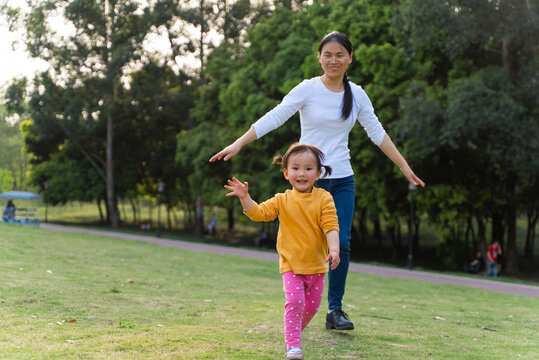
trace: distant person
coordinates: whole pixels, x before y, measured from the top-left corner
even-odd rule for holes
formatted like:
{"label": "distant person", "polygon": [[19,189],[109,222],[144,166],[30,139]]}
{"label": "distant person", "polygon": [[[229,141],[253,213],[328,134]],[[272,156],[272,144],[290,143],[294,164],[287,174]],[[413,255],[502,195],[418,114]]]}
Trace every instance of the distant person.
{"label": "distant person", "polygon": [[210,235],[214,235],[216,229],[217,221],[217,215],[215,214],[213,214],[210,224],[208,224],[208,232]]}
{"label": "distant person", "polygon": [[485,260],[483,256],[481,251],[477,251],[475,258],[464,266],[464,271],[470,273],[476,274],[480,272],[484,269],[485,265]]}
{"label": "distant person", "polygon": [[269,235],[267,231],[263,230],[261,230],[259,234],[255,239],[255,243],[256,247],[268,247],[269,243]]}
{"label": "distant person", "polygon": [[[284,176],[294,188],[278,194],[259,205],[249,195],[247,182],[242,183],[235,177],[224,187],[231,191],[227,196],[238,196],[246,215],[254,221],[271,221],[278,217],[280,222],[279,234],[277,238],[277,249],[280,258],[279,265],[283,280],[283,287],[286,299],[284,317],[284,328],[286,348],[286,360],[303,359],[301,334],[318,310],[321,302],[324,287],[325,275],[329,267],[327,262],[331,260],[331,269],[335,269],[340,264],[339,249],[339,228],[336,210],[333,199],[330,193],[313,185],[321,175],[323,153],[314,146],[296,143],[290,147],[283,157],[278,156],[274,157],[274,163],[281,164]],[[325,165],[326,174],[331,174],[331,168]]]}
{"label": "distant person", "polygon": [[323,152],[326,158],[326,164],[332,167],[333,174],[317,182],[316,186],[328,190],[332,195],[337,209],[340,232],[340,266],[329,272],[328,305],[328,312],[326,316],[326,329],[349,330],[355,328],[342,308],[342,304],[349,266],[352,220],[353,222],[355,194],[355,181],[353,169],[350,162],[349,137],[354,126],[359,122],[373,143],[380,147],[383,153],[395,163],[410,183],[424,187],[424,182],[416,176],[407,162],[397,149],[379,121],[369,98],[363,88],[349,80],[346,74],[347,70],[353,59],[352,43],[344,34],[337,32],[330,32],[319,42],[317,59],[323,71],[323,75],[304,80],[289,92],[277,106],[255,122],[245,134],[213,156],[209,161],[228,160],[237,154],[244,146],[281,126],[299,110],[301,134],[299,142],[316,146]]}
{"label": "distant person", "polygon": [[492,272],[494,278],[498,277],[498,261],[499,257],[502,253],[501,247],[499,241],[495,241],[487,248],[487,259],[486,263],[487,267],[484,276],[488,276]]}
{"label": "distant person", "polygon": [[16,207],[12,200],[8,200],[6,206],[3,211],[3,217],[4,221],[14,221],[15,219]]}

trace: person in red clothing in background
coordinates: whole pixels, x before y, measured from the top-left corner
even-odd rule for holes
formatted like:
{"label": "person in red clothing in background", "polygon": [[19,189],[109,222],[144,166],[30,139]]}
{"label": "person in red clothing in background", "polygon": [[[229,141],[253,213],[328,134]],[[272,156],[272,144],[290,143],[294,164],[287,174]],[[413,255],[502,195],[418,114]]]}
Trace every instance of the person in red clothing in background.
{"label": "person in red clothing in background", "polygon": [[497,241],[495,241],[488,247],[487,252],[487,259],[486,263],[487,265],[487,269],[484,275],[487,276],[491,273],[491,269],[492,271],[493,277],[498,277],[498,258],[502,253],[501,246],[500,248],[500,243]]}

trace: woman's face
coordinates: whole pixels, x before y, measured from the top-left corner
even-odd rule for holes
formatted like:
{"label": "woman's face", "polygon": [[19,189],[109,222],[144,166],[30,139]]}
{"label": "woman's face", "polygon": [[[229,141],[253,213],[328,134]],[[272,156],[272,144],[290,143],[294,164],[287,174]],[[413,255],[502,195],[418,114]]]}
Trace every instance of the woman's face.
{"label": "woman's face", "polygon": [[331,41],[324,45],[321,51],[318,56],[320,63],[324,72],[328,77],[333,78],[343,78],[347,69],[349,65],[352,61],[352,54],[349,54],[345,47],[339,43],[335,41]]}

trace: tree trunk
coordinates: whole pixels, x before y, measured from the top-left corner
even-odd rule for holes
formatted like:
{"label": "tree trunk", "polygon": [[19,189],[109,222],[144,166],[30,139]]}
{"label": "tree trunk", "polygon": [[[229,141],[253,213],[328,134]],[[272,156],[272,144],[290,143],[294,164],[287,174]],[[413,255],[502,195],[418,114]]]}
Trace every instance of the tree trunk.
{"label": "tree trunk", "polygon": [[167,218],[168,230],[171,231],[172,229],[171,213],[171,209],[170,206],[167,205],[166,207],[167,213]]}
{"label": "tree trunk", "polygon": [[533,260],[534,249],[535,233],[536,224],[539,217],[537,211],[536,213],[532,208],[531,212],[530,209],[527,214],[527,231],[526,236],[525,255],[527,259]]}
{"label": "tree trunk", "polygon": [[228,226],[228,230],[233,230],[234,228],[235,223],[234,218],[234,212],[232,208],[228,208],[227,210]]}
{"label": "tree trunk", "polygon": [[[402,247],[402,236],[400,219],[398,217],[395,224],[397,232],[397,255],[399,254]],[[409,231],[411,231],[411,228],[409,228]]]}
{"label": "tree trunk", "polygon": [[503,37],[502,48],[502,61],[503,67],[506,73],[507,79],[511,82],[512,82],[514,78],[512,68],[510,53],[510,35],[506,35]]}
{"label": "tree trunk", "polygon": [[394,261],[398,259],[398,253],[397,248],[398,246],[396,237],[396,229],[397,225],[395,224],[393,224],[390,228],[390,233],[392,248],[392,260]]}
{"label": "tree trunk", "polygon": [[109,216],[110,226],[114,228],[118,227],[119,219],[117,211],[115,195],[114,171],[113,156],[113,118],[110,112],[107,114],[106,157],[106,184],[107,206]]}
{"label": "tree trunk", "polygon": [[104,102],[106,114],[106,160],[105,167],[107,207],[108,213],[108,218],[110,226],[114,228],[118,227],[119,221],[115,193],[114,169],[113,134],[113,113],[115,97],[115,78],[117,75],[112,67],[112,52],[113,46],[112,39],[111,20],[113,16],[111,7],[109,1],[105,1],[104,6],[106,23],[107,59],[108,66],[106,87],[104,97]]}
{"label": "tree trunk", "polygon": [[118,213],[119,219],[119,223],[120,223],[127,218],[127,212],[125,208],[125,203],[123,199],[120,199],[117,203]]}
{"label": "tree trunk", "polygon": [[351,230],[351,234],[350,245],[351,253],[355,253],[360,247],[360,236],[356,227],[352,225]]}
{"label": "tree trunk", "polygon": [[481,217],[476,217],[478,226],[478,247],[481,252],[482,252],[483,256],[486,256],[487,243],[486,240],[486,226]]}
{"label": "tree trunk", "polygon": [[205,29],[204,6],[204,0],[200,0],[200,18],[201,22],[200,39],[200,83],[201,88],[205,83],[204,68],[204,37]]}
{"label": "tree trunk", "polygon": [[[507,243],[506,252],[507,254],[506,271],[509,274],[519,274],[518,261],[517,242],[516,219],[516,205],[513,200],[510,200],[507,209]],[[514,195],[516,191],[516,175],[511,173],[509,176],[507,186],[507,193]]]}
{"label": "tree trunk", "polygon": [[106,217],[106,224],[109,224],[110,223],[109,216],[108,205],[107,200],[105,195],[104,203],[105,201]]}
{"label": "tree trunk", "polygon": [[105,223],[105,220],[103,212],[101,208],[101,199],[98,199],[97,202],[97,204],[100,216],[101,222],[101,223]]}
{"label": "tree trunk", "polygon": [[358,219],[359,227],[359,232],[360,240],[364,243],[366,243],[367,239],[368,232],[367,225],[367,211],[366,207],[364,207],[359,209],[359,221]]}
{"label": "tree trunk", "polygon": [[137,208],[135,203],[132,198],[129,198],[129,201],[132,209],[133,215],[133,222],[136,226],[137,224]]}
{"label": "tree trunk", "polygon": [[414,252],[419,253],[419,237],[420,223],[419,218],[415,223],[414,239],[413,242],[414,240],[413,248]]}
{"label": "tree trunk", "polygon": [[[205,29],[204,4],[204,0],[200,0],[200,47],[199,51],[200,65],[199,84],[201,88],[205,84],[204,65],[204,39]],[[195,212],[196,230],[198,234],[204,234],[203,206],[200,193],[198,193],[196,197]],[[192,117],[189,117],[189,128],[193,128],[195,125]]]}
{"label": "tree trunk", "polygon": [[151,199],[148,199],[148,215],[149,217],[148,222],[151,226],[152,224],[152,216],[153,204]]}
{"label": "tree trunk", "polygon": [[203,207],[201,197],[202,196],[197,196],[197,198],[195,204],[196,229],[198,234],[204,234],[204,226]]}
{"label": "tree trunk", "polygon": [[504,218],[502,213],[495,213],[492,217],[492,242],[497,241],[503,246],[504,242],[503,243],[504,237],[504,229],[503,218]]}
{"label": "tree trunk", "polygon": [[188,216],[187,221],[188,219],[188,229],[194,230],[193,229],[195,228],[195,224],[194,213],[195,213],[191,207],[189,206],[187,210]]}
{"label": "tree trunk", "polygon": [[381,249],[382,245],[382,235],[381,226],[378,214],[376,214],[374,220],[373,219],[374,227],[374,237],[377,241],[378,247],[378,249]]}
{"label": "tree trunk", "polygon": [[171,207],[171,210],[172,218],[174,222],[174,226],[177,228],[179,225],[179,220],[177,214],[176,209],[175,207]]}
{"label": "tree trunk", "polygon": [[506,255],[507,253],[506,262],[506,273],[514,275],[519,273],[518,262],[517,244],[516,233],[516,210],[515,205],[511,204],[508,209],[507,214],[507,240]]}
{"label": "tree trunk", "polygon": [[[470,215],[467,219],[467,225],[465,233],[465,248],[467,252],[474,253],[474,255],[477,250],[477,242],[474,229],[473,223],[473,219]],[[471,247],[470,244],[470,236],[471,238]]]}
{"label": "tree trunk", "polygon": [[190,209],[188,205],[184,204],[184,211],[183,209],[184,214],[183,219],[184,225],[184,229],[186,229],[186,230],[190,228]]}

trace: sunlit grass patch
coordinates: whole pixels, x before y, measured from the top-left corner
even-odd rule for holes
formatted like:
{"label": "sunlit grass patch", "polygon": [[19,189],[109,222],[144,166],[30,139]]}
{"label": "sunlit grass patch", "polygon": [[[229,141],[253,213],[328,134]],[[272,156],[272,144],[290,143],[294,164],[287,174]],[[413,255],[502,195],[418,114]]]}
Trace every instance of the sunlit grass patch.
{"label": "sunlit grass patch", "polygon": [[[284,297],[277,263],[223,255],[203,253],[161,247],[148,244],[81,234],[59,233],[36,228],[0,224],[0,244],[2,251],[0,286],[0,358],[19,359],[56,359],[77,358],[102,359],[282,359],[284,349],[282,319]],[[349,273],[344,309],[356,324],[356,330],[349,332],[325,331],[325,296],[320,312],[305,331],[303,345],[306,359],[512,359],[536,359],[537,332],[539,325],[539,299],[510,295],[463,287]]]}

